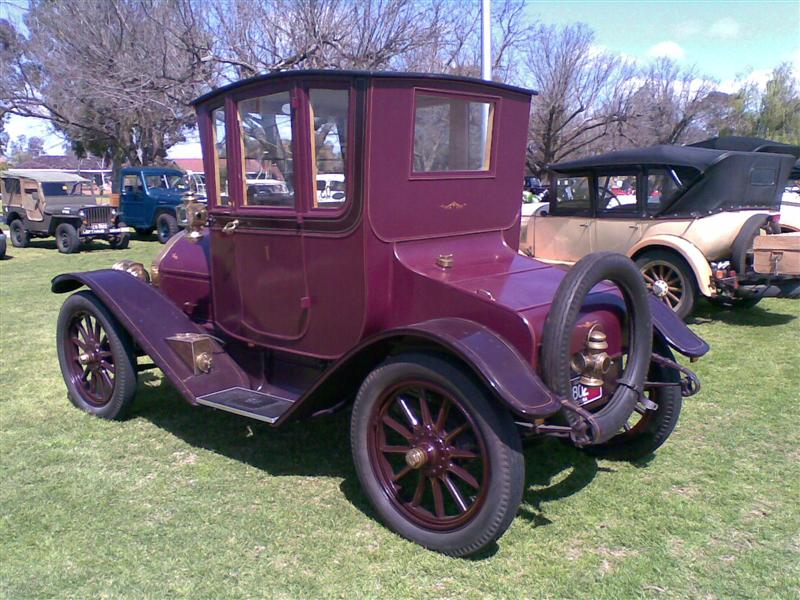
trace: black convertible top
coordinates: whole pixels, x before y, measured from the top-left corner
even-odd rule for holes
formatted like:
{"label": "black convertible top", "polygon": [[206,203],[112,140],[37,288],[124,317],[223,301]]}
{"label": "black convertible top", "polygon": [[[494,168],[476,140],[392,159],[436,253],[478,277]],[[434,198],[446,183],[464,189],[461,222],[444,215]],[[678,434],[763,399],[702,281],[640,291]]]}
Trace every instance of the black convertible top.
{"label": "black convertible top", "polygon": [[720,136],[711,138],[688,145],[694,147],[709,148],[723,150],[730,150],[754,152],[764,152],[780,154],[790,154],[794,156],[798,159],[793,168],[790,175],[790,179],[800,179],[800,146],[787,144],[757,137],[733,136]]}
{"label": "black convertible top", "polygon": [[703,172],[727,152],[702,148],[692,148],[670,145],[658,145],[649,147],[625,149],[547,166],[550,170],[565,174],[610,167],[626,167],[634,165],[651,166],[678,166],[693,167]]}
{"label": "black convertible top", "polygon": [[[793,153],[777,152],[771,149],[782,145],[759,139],[758,151],[740,151],[726,146],[753,148],[753,138],[741,138],[734,142],[724,137],[706,141],[711,145],[720,145],[718,149],[705,147],[661,145],[616,151],[585,158],[549,165],[550,170],[560,175],[593,176],[631,171],[638,172],[684,168],[679,188],[665,204],[657,216],[676,217],[691,217],[723,211],[752,209],[778,211],[782,194],[796,160]],[[693,170],[695,175],[687,175],[686,168]]]}

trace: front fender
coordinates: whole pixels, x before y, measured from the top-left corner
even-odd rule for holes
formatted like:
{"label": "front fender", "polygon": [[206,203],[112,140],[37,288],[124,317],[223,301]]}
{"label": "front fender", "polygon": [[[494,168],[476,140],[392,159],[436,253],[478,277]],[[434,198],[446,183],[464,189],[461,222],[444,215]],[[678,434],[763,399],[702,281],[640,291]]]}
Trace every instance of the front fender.
{"label": "front fender", "polygon": [[380,333],[367,339],[328,368],[319,381],[282,417],[281,422],[311,414],[332,405],[352,390],[353,382],[362,380],[389,356],[407,351],[432,350],[450,355],[462,362],[489,388],[500,402],[519,417],[530,421],[551,416],[560,410],[561,406],[557,398],[540,379],[531,366],[513,346],[487,328],[473,321],[460,318],[439,318]]}
{"label": "front fender", "polygon": [[700,249],[686,239],[670,234],[659,234],[642,240],[632,247],[627,255],[632,257],[650,248],[665,247],[677,252],[688,263],[694,274],[700,291],[705,296],[712,296],[717,293],[711,284],[712,278],[712,271],[708,260]]}
{"label": "front fender", "polygon": [[171,382],[190,403],[196,403],[196,397],[233,387],[250,387],[248,378],[231,357],[214,341],[214,366],[210,373],[195,374],[169,345],[166,338],[182,333],[194,333],[203,334],[208,333],[191,320],[173,303],[152,286],[126,272],[119,270],[106,269],[94,271],[58,275],[52,280],[51,289],[54,293],[64,293],[76,290],[84,286],[89,287],[140,347],[164,373]]}

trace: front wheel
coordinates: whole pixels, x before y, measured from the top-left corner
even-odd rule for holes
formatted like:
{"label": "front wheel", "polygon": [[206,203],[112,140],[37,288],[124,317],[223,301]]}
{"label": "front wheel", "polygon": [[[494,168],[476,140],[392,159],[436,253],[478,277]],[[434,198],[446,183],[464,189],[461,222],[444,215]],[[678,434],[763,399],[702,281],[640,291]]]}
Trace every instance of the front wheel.
{"label": "front wheel", "polygon": [[[108,241],[111,248],[119,250],[126,249],[128,248],[130,240],[130,233],[125,232],[118,235],[110,237]],[[122,221],[117,226],[121,228],[126,226]]]}
{"label": "front wheel", "polygon": [[501,536],[511,523],[521,501],[524,483],[524,464],[520,438],[510,414],[494,402],[488,392],[461,368],[442,358],[420,354],[407,354],[390,359],[371,373],[361,386],[353,408],[351,427],[351,442],[356,471],[366,494],[381,518],[395,532],[427,548],[453,556],[465,556],[478,552]]}
{"label": "front wheel", "polygon": [[137,381],[133,345],[129,335],[91,291],[81,291],[70,296],[62,306],[57,323],[57,349],[60,366],[66,385],[70,401],[80,409],[105,419],[121,419],[135,397]]}
{"label": "front wheel", "polygon": [[156,222],[157,236],[160,243],[164,244],[173,236],[178,232],[178,226],[177,219],[172,215],[165,212],[158,216]]}
{"label": "front wheel", "polygon": [[58,252],[66,254],[72,254],[78,252],[81,246],[81,241],[76,229],[74,226],[68,223],[62,223],[57,226],[55,233]]}

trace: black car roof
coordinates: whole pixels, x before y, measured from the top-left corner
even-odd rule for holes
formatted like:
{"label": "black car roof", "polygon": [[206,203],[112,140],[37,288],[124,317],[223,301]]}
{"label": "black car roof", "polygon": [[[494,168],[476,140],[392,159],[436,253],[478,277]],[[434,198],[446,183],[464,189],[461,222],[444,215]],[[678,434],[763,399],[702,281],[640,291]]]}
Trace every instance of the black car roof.
{"label": "black car roof", "polygon": [[693,167],[702,172],[730,152],[711,149],[668,145],[657,145],[649,147],[620,150],[579,159],[548,165],[548,169],[561,173],[570,173],[583,172],[600,168],[634,166],[658,166],[663,165]]}
{"label": "black car roof", "polygon": [[215,89],[195,99],[191,104],[196,105],[214,97],[224,94],[232,90],[257,82],[290,78],[317,77],[355,77],[378,78],[399,78],[423,79],[469,83],[530,95],[536,95],[537,91],[502,83],[469,77],[434,73],[376,71],[360,70],[332,70],[319,69],[315,70],[291,70],[268,73],[237,81]]}
{"label": "black car roof", "polygon": [[718,136],[687,145],[691,147],[751,152],[765,152],[783,154],[791,154],[800,159],[800,146],[787,144],[757,137],[737,136]]}

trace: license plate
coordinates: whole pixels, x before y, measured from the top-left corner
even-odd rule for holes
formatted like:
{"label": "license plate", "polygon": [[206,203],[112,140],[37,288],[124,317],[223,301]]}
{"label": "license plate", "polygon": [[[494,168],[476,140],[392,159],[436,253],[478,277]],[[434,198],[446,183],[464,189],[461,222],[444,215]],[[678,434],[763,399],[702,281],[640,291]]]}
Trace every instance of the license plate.
{"label": "license plate", "polygon": [[579,383],[579,377],[574,377],[571,381],[572,388],[571,392],[573,401],[580,406],[599,400],[603,395],[603,391],[602,387],[587,387]]}

